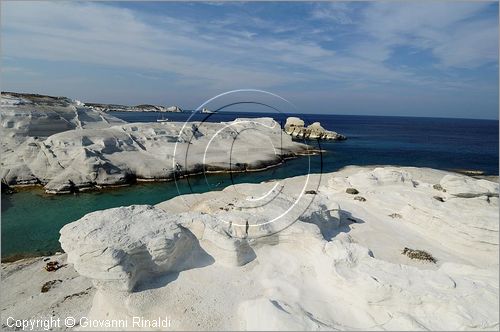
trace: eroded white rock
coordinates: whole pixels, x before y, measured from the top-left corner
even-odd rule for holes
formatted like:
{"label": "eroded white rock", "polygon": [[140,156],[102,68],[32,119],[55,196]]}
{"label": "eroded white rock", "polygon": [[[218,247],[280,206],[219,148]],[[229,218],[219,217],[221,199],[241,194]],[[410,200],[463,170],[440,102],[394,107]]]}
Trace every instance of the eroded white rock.
{"label": "eroded white rock", "polygon": [[[101,245],[84,245],[85,249],[78,249],[84,243],[113,243],[122,249],[150,238],[140,252],[164,252],[162,229],[165,224],[187,229],[212,260],[189,260],[198,263],[181,269],[163,270],[139,281],[141,291],[117,292],[108,285],[99,284],[89,319],[130,319],[137,315],[152,319],[167,311],[172,319],[171,329],[236,329],[267,330],[274,329],[361,330],[384,329],[393,330],[424,329],[431,330],[496,329],[498,325],[498,197],[466,195],[460,198],[451,193],[436,190],[433,186],[452,173],[427,169],[400,167],[358,168],[352,167],[335,173],[309,176],[309,181],[323,179],[318,187],[303,187],[305,176],[259,184],[243,184],[229,187],[220,192],[180,196],[154,207],[123,208],[103,211],[98,224],[104,223],[106,211],[112,215],[112,223],[121,227],[102,226],[102,235],[91,233],[93,227],[83,226],[63,230],[72,244],[70,251],[85,253],[81,257],[89,260],[81,264],[90,276],[92,268],[104,279],[112,275],[113,269],[105,272],[90,264],[92,249]],[[298,218],[276,233],[283,224],[261,227],[263,222],[279,215],[295,202],[297,197],[303,197],[294,205],[300,213],[289,213],[288,218]],[[413,259],[401,254],[403,247],[425,250],[436,259],[435,263]],[[482,192],[477,186],[488,187],[490,192],[496,192],[498,183],[489,184],[470,178],[467,186],[460,185],[460,193]],[[345,192],[345,186],[355,184],[366,201],[360,202]],[[152,227],[150,231],[136,230],[131,224]],[[252,252],[255,257],[248,261],[239,259]],[[437,194],[443,196],[443,202],[432,198]],[[94,223],[85,219],[91,214],[76,223]],[[252,205],[258,197],[263,204]],[[105,258],[103,267],[112,265]],[[244,225],[249,222],[248,234]],[[390,217],[396,212],[400,218]],[[110,261],[117,262],[112,255]]]}
{"label": "eroded white rock", "polygon": [[347,138],[343,135],[339,134],[336,132],[327,130],[321,126],[320,122],[315,122],[308,126],[304,128],[305,122],[299,118],[295,117],[288,117],[285,124],[284,128],[285,132],[295,138],[309,139],[314,140],[318,139],[329,140],[343,140]]}
{"label": "eroded white rock", "polygon": [[123,207],[90,213],[78,221],[65,225],[61,230],[60,244],[63,249],[68,255],[68,262],[73,264],[76,270],[82,275],[92,279],[96,288],[126,291],[131,291],[142,280],[146,280],[154,276],[180,271],[189,267],[193,258],[199,249],[196,238],[192,233],[177,225],[175,217],[169,216],[163,210],[149,206],[133,206]]}
{"label": "eroded white rock", "polygon": [[467,198],[481,196],[494,196],[498,197],[499,193],[499,188],[498,184],[490,181],[484,180],[478,180],[467,176],[455,175],[446,175],[440,182],[441,187],[445,189],[447,193],[457,197],[462,197]]}
{"label": "eroded white rock", "polygon": [[2,108],[2,138],[1,152],[2,169],[0,175],[3,182],[9,185],[24,184],[43,184],[48,193],[67,193],[89,189],[98,189],[105,186],[128,184],[138,180],[154,181],[170,179],[194,173],[221,171],[239,171],[260,169],[282,163],[285,157],[313,153],[306,145],[292,141],[290,137],[283,134],[279,125],[272,118],[240,119],[225,123],[139,123],[129,124],[96,110],[78,106],[71,100],[50,98],[41,105],[17,105]]}

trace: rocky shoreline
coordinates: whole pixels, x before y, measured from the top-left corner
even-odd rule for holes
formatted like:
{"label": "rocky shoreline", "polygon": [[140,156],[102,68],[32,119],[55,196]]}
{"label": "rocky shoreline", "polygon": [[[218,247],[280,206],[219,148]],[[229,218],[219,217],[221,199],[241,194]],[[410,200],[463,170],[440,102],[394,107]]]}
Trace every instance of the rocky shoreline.
{"label": "rocky shoreline", "polygon": [[[100,321],[108,318],[130,320],[135,316],[152,319],[166,312],[173,322],[169,329],[245,329],[249,330],[308,329],[423,329],[440,330],[469,329],[494,330],[498,328],[498,183],[431,169],[407,167],[348,167],[338,172],[298,177],[258,184],[242,184],[228,187],[222,191],[180,196],[154,206],[140,205],[97,211],[63,227],[60,240],[66,254],[2,264],[2,288],[8,292],[1,299],[2,320],[9,316],[23,319],[47,314],[62,317],[70,314]],[[42,268],[55,260],[61,267],[51,273]],[[268,221],[285,213],[292,206],[291,210],[273,222]]]}
{"label": "rocky shoreline", "polygon": [[7,186],[26,185],[43,185],[47,193],[64,194],[87,190],[97,190],[108,187],[128,185],[137,181],[164,181],[205,172],[240,172],[260,170],[278,165],[288,158],[317,153],[312,147],[292,140],[289,136],[284,135],[278,123],[270,118],[247,119],[243,118],[226,123],[174,122],[152,123],[127,123],[101,111],[66,98],[34,95],[3,94],[1,118],[2,130],[1,158],[2,166],[1,175],[2,183]]}

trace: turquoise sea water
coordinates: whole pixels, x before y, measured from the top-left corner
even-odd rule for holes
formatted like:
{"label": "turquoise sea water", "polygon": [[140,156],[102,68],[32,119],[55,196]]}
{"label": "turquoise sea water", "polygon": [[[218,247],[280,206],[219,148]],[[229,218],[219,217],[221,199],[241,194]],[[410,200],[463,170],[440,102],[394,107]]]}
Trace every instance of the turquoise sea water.
{"label": "turquoise sea water", "polygon": [[[228,174],[214,174],[207,176],[195,176],[188,179],[181,179],[177,182],[179,190],[173,181],[154,183],[141,183],[127,187],[113,189],[97,192],[86,192],[75,195],[46,195],[42,189],[20,191],[12,195],[2,195],[2,257],[11,259],[17,257],[49,254],[60,249],[58,241],[58,233],[61,227],[70,222],[78,219],[90,212],[120,206],[125,206],[133,204],[155,204],[172,198],[180,194],[199,193],[215,190],[221,190],[232,183]],[[307,173],[307,169],[303,159],[290,160],[283,166],[274,168],[261,172],[254,172],[246,174],[233,174],[233,183],[242,183],[249,182],[258,183],[269,179],[283,178]],[[318,163],[319,157],[313,156],[310,163]]]}
{"label": "turquoise sea water", "polygon": [[[498,175],[498,121],[449,119],[315,115],[302,115],[311,121],[320,121],[325,128],[332,129],[348,136],[348,140],[341,142],[322,142],[320,147],[327,151],[323,156],[305,157],[287,161],[284,165],[261,172],[233,174],[233,181],[237,183],[250,182],[256,183],[274,178],[283,178],[308,173],[310,164],[312,173],[333,171],[347,165],[389,164],[411,166],[423,166],[444,169],[464,169],[479,170],[491,175]],[[12,195],[6,195],[2,193],[1,236],[2,259],[30,255],[40,255],[49,254],[60,249],[58,241],[59,229],[65,224],[75,220],[90,212],[118,206],[137,204],[155,204],[181,194],[221,189],[231,184],[231,177],[227,174],[208,175],[208,177],[198,176],[180,180],[177,187],[174,182],[146,183],[110,190],[59,196],[45,195],[41,189],[37,190],[21,191]],[[153,113],[116,114],[129,122],[154,121],[158,115]],[[236,118],[238,114],[224,113],[210,116],[209,121],[226,121]],[[184,113],[168,115],[174,121],[184,121],[189,115]],[[266,115],[261,113],[244,114],[244,117],[254,117]],[[207,115],[200,115],[193,120],[202,120]],[[274,114],[268,114],[278,120],[282,120]]]}

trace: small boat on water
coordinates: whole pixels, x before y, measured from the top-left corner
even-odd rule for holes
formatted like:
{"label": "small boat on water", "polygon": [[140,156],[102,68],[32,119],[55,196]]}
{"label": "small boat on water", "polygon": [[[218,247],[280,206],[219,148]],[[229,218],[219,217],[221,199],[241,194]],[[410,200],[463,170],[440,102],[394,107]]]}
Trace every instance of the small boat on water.
{"label": "small boat on water", "polygon": [[163,116],[165,115],[163,113],[160,119],[159,117],[156,121],[159,122],[166,122],[169,120]]}
{"label": "small boat on water", "polygon": [[212,111],[206,108],[203,108],[201,111],[201,113],[210,114],[217,113],[214,111]]}

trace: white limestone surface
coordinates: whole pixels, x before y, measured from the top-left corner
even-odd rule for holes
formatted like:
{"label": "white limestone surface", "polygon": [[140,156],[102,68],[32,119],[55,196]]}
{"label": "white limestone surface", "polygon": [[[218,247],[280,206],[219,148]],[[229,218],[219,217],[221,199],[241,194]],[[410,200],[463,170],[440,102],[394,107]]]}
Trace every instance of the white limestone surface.
{"label": "white limestone surface", "polygon": [[286,158],[314,152],[306,145],[296,142],[283,133],[278,123],[271,118],[241,119],[226,123],[173,122],[151,123],[126,123],[103,112],[82,106],[80,102],[61,97],[40,96],[29,99],[2,94],[1,125],[1,181],[8,185],[43,185],[48,193],[68,193],[90,189],[99,189],[106,186],[130,184],[136,181],[148,181],[169,180],[190,174],[204,172],[256,170],[280,164]]}
{"label": "white limestone surface", "polygon": [[[130,330],[135,316],[151,320],[167,316],[172,321],[167,330],[333,330],[498,330],[499,313],[498,274],[498,184],[465,177],[449,182],[450,177],[463,177],[456,174],[426,168],[392,167],[365,168],[349,167],[338,172],[311,176],[304,188],[305,176],[254,184],[245,184],[227,187],[221,192],[180,196],[155,206],[131,206],[92,213],[62,229],[61,242],[77,272],[93,281],[95,292],[92,307],[86,316],[101,321],[110,318],[128,320]],[[405,247],[428,252],[437,262],[413,259],[401,253]],[[2,280],[2,287],[18,287],[14,278]],[[41,309],[38,304],[17,314],[26,316]],[[114,287],[129,277],[134,287]],[[293,206],[287,214],[273,223],[265,224]],[[348,187],[359,191],[355,196],[346,192]],[[6,313],[11,312],[8,306],[2,303]],[[143,274],[138,278],[135,270]]]}

